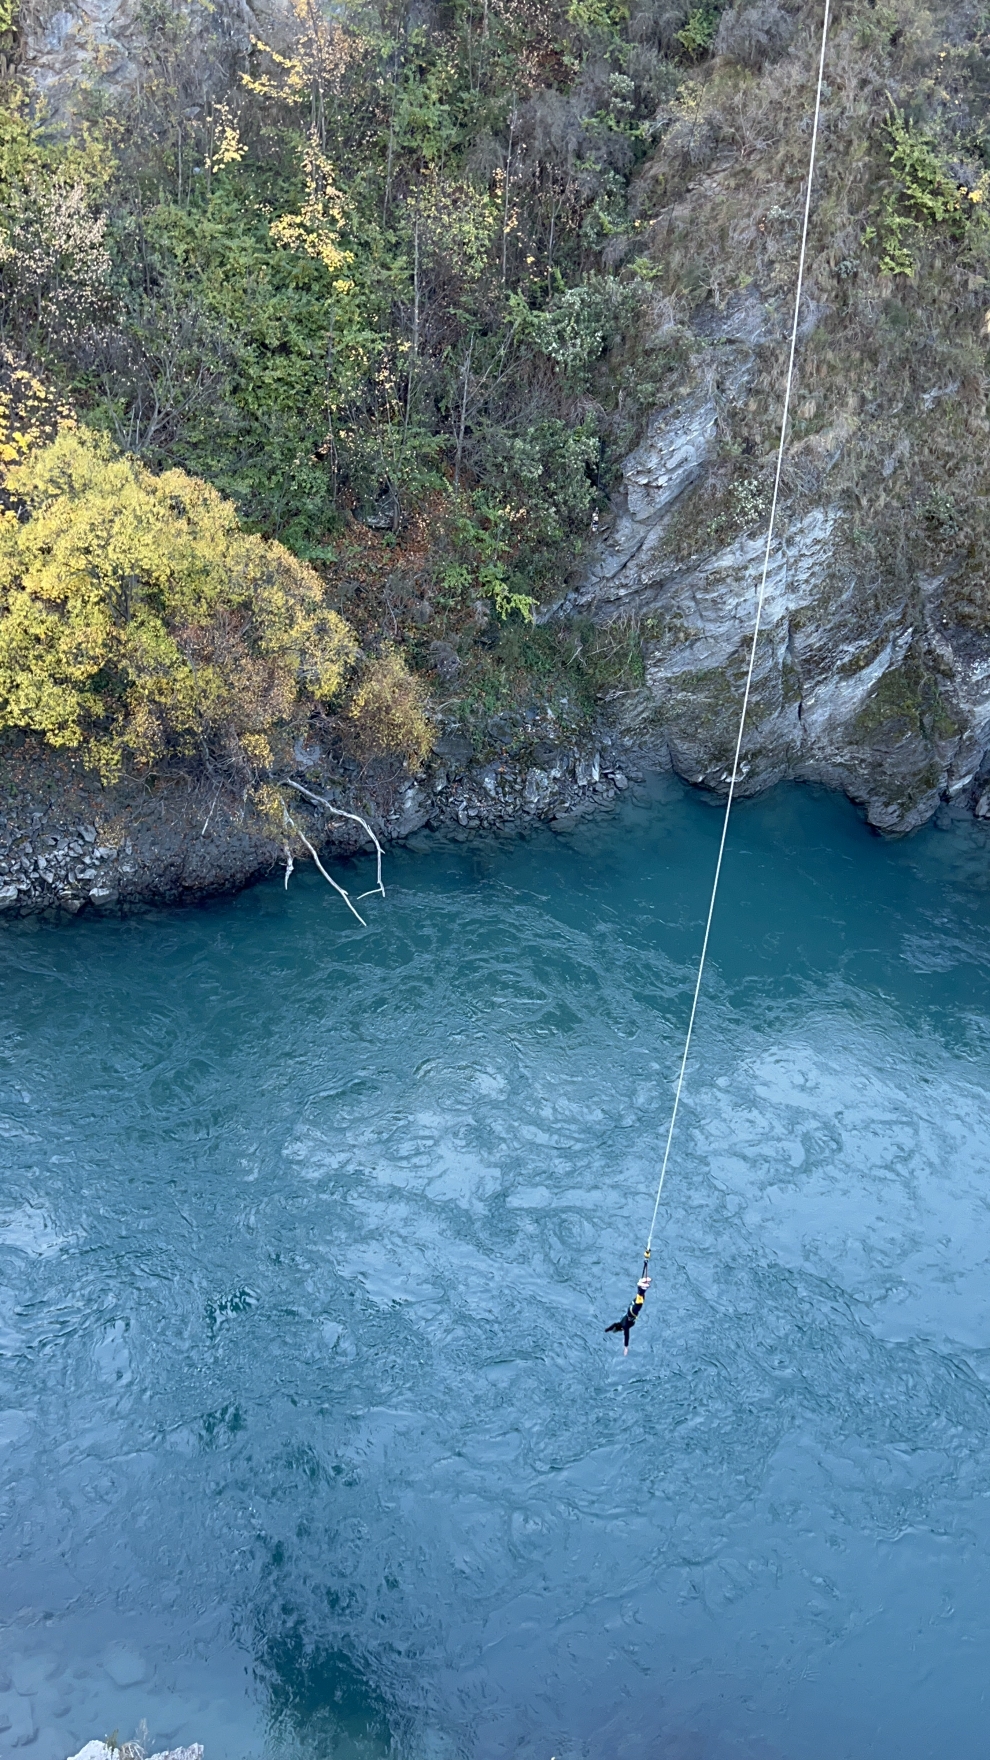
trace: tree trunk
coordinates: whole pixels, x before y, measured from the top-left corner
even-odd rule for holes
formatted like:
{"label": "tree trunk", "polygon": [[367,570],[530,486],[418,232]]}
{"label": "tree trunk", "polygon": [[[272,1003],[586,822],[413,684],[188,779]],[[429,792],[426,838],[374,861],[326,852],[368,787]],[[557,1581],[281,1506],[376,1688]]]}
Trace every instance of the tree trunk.
{"label": "tree trunk", "polygon": [[463,380],[455,463],[454,486],[458,488],[462,460],[471,365],[474,338],[472,334],[463,369]]}

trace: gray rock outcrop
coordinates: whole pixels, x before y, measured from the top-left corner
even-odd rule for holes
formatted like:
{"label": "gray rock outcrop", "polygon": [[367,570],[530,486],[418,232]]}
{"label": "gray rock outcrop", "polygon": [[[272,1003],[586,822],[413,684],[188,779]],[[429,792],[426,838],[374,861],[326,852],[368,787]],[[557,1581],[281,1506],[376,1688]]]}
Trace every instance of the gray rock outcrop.
{"label": "gray rock outcrop", "polygon": [[[140,0],[26,0],[19,10],[19,60],[21,69],[45,98],[51,112],[58,117],[86,87],[98,86],[107,93],[133,86],[139,75],[148,27]],[[188,0],[176,0],[175,13],[188,13],[203,41],[201,61],[208,59],[206,38],[210,38],[209,48],[236,59],[248,55],[252,37],[282,48],[292,39],[295,23],[290,0],[217,0],[207,8],[189,6]]]}
{"label": "gray rock outcrop", "polygon": [[[819,781],[842,790],[864,807],[870,824],[888,833],[905,833],[928,820],[941,802],[971,787],[990,743],[990,639],[955,624],[945,604],[942,579],[919,576],[895,588],[883,573],[883,558],[857,559],[843,508],[828,499],[802,509],[782,500],[769,565],[743,760],[742,792],[754,793],[784,778]],[[766,510],[743,503],[736,533],[725,543],[716,523],[705,526],[707,481],[717,459],[725,411],[742,397],[756,371],[757,349],[778,323],[751,297],[726,314],[702,360],[701,383],[651,421],[643,442],[627,457],[610,529],[603,533],[577,586],[552,610],[602,621],[634,619],[644,632],[645,685],[610,704],[622,727],[661,731],[675,769],[688,780],[722,790],[730,772],[766,542]],[[685,509],[693,511],[691,550],[684,556]]]}

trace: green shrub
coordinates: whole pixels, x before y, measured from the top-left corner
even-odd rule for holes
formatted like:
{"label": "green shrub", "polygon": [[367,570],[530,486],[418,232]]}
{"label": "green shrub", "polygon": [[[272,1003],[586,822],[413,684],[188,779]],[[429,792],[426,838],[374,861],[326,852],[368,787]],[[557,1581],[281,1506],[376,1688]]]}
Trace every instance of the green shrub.
{"label": "green shrub", "polygon": [[676,39],[688,56],[695,60],[708,53],[714,43],[719,24],[720,8],[707,4],[692,9],[683,28],[676,33]]}
{"label": "green shrub", "polygon": [[560,292],[546,310],[530,311],[518,295],[514,305],[525,337],[539,353],[547,357],[576,387],[586,383],[588,370],[633,316],[640,302],[640,289],[637,285],[623,284],[612,277],[591,276],[580,284]]}
{"label": "green shrub", "polygon": [[[895,106],[886,120],[887,150],[892,182],[883,197],[878,231],[881,250],[880,272],[892,275],[914,276],[916,264],[910,241],[912,236],[937,228],[959,242],[973,225],[985,227],[986,176],[970,189],[950,172],[933,136],[921,126],[909,121]],[[875,229],[868,228],[867,239],[876,235]]]}

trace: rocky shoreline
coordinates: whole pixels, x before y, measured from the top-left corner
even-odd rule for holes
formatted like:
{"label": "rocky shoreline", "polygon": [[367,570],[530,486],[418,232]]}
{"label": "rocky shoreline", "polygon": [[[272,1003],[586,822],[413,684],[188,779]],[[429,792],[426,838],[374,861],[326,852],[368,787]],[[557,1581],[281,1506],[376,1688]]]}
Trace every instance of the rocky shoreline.
{"label": "rocky shoreline", "polygon": [[[289,846],[244,793],[183,773],[146,780],[131,778],[107,788],[77,759],[26,745],[15,757],[0,757],[0,921],[29,917],[48,919],[136,914],[162,906],[193,904],[240,890],[285,867],[289,848],[296,863],[310,859],[297,837]],[[429,765],[415,776],[341,777],[317,749],[297,751],[298,767],[283,782],[297,827],[325,859],[341,861],[372,849],[367,834],[352,821],[334,817],[334,809],[362,815],[385,848],[426,830],[461,837],[606,811],[648,772],[685,772],[666,740],[623,731],[612,722],[577,735],[554,724],[553,714],[530,712],[521,744],[478,755],[464,731],[450,728],[440,737]],[[942,795],[981,820],[990,820],[990,768],[983,764],[967,789]],[[740,792],[751,794],[770,784],[744,775]],[[879,831],[866,802],[859,802],[867,824]],[[296,791],[295,784],[320,798],[318,803]]]}
{"label": "rocky shoreline", "polygon": [[[285,866],[289,846],[295,861],[301,860],[299,844],[276,834],[249,799],[225,786],[179,774],[147,781],[131,778],[106,789],[77,760],[26,746],[0,764],[0,917],[9,920],[33,916],[54,920],[139,913],[162,905],[189,904],[238,890]],[[447,829],[457,836],[606,809],[649,769],[670,768],[667,751],[604,729],[579,740],[533,715],[522,750],[503,749],[479,759],[466,736],[456,729],[441,736],[429,767],[415,777],[341,778],[316,750],[302,753],[293,778],[327,804],[318,805],[293,790],[291,814],[308,841],[331,860],[349,857],[371,846],[361,826],[332,816],[334,807],[362,815],[385,846],[424,830]]]}

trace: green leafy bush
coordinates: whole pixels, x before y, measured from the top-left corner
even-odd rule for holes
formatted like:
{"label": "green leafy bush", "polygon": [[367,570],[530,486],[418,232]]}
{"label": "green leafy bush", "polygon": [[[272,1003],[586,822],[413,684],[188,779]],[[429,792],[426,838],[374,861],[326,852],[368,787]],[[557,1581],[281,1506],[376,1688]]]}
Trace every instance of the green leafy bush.
{"label": "green leafy bush", "polygon": [[[937,228],[951,238],[962,241],[971,227],[986,228],[985,202],[988,180],[986,174],[970,188],[951,172],[933,136],[924,128],[911,122],[895,106],[885,122],[888,158],[893,181],[883,197],[879,228],[882,273],[912,277],[917,266],[910,241],[912,236]],[[876,235],[871,227],[867,237]]]}
{"label": "green leafy bush", "polygon": [[25,350],[67,350],[84,328],[108,308],[112,265],[107,239],[108,217],[102,202],[111,159],[103,146],[95,139],[52,141],[31,118],[24,94],[12,82],[0,98],[0,327],[5,341]]}
{"label": "green leafy bush", "polygon": [[585,383],[589,369],[634,314],[640,302],[640,288],[635,284],[623,284],[612,277],[588,277],[580,284],[561,291],[546,310],[529,310],[518,296],[514,306],[523,334],[536,350],[554,363],[573,385]]}
{"label": "green leafy bush", "polygon": [[488,471],[489,495],[506,509],[504,516],[513,533],[512,551],[515,569],[542,588],[554,581],[562,548],[578,549],[587,531],[596,498],[602,446],[592,416],[572,427],[554,416],[527,427],[520,433],[493,437]]}
{"label": "green leafy bush", "polygon": [[719,24],[720,8],[707,4],[692,9],[683,28],[676,32],[676,40],[689,57],[697,59],[708,53],[714,43]]}

